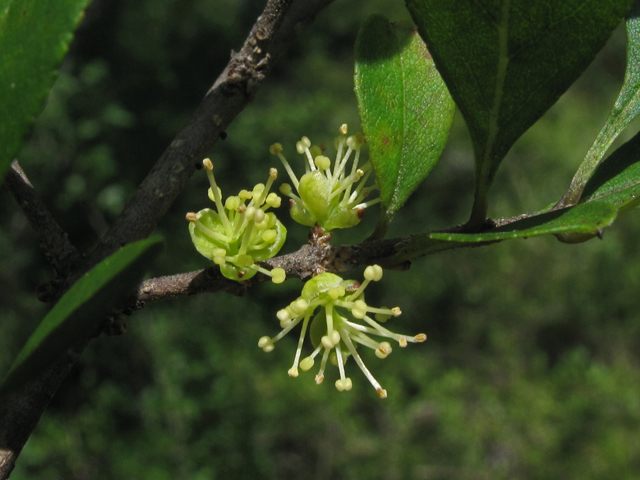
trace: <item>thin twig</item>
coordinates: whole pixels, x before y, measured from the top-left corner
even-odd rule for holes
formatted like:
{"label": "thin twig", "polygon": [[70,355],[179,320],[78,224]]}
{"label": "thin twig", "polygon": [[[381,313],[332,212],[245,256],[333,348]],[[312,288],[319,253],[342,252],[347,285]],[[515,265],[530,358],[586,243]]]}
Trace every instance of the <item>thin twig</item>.
{"label": "thin twig", "polygon": [[38,195],[18,162],[14,160],[6,174],[4,181],[5,185],[27,218],[36,235],[40,248],[54,270],[57,277],[65,277],[76,264],[79,258],[79,253],[69,240],[66,234],[53,218],[51,214]]}
{"label": "thin twig", "polygon": [[[446,250],[482,246],[496,242],[468,243],[460,243],[440,241],[429,241],[430,246],[418,254],[415,245],[428,239],[428,234],[420,234],[407,237],[367,242],[356,245],[331,246],[330,244],[312,243],[302,246],[298,251],[257,263],[268,269],[283,268],[288,279],[297,278],[304,281],[319,273],[326,271],[337,273],[343,273],[363,265],[379,264],[387,269],[404,270],[410,268],[410,261],[418,257]],[[134,308],[180,297],[206,293],[216,293],[222,291],[236,295],[242,295],[246,286],[271,280],[271,278],[260,273],[247,282],[236,282],[225,278],[216,265],[207,269],[150,279],[140,283],[136,293],[125,302],[125,308]]]}

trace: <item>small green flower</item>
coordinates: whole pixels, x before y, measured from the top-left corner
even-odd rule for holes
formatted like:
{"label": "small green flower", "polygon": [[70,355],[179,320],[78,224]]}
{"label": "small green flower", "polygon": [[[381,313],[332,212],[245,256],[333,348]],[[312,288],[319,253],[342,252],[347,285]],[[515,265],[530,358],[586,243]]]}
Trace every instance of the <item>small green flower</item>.
{"label": "small green flower", "polygon": [[[362,218],[365,208],[379,202],[379,198],[366,202],[362,202],[377,186],[364,187],[372,172],[370,161],[359,168],[358,164],[364,139],[360,134],[347,137],[347,125],[343,124],[339,129],[340,135],[336,140],[337,155],[332,169],[331,159],[323,155],[320,147],[311,145],[311,141],[306,136],[296,143],[297,152],[305,156],[305,174],[298,180],[282,152],[282,144],[276,143],[270,147],[270,152],[280,158],[297,192],[296,196],[290,184],[283,184],[280,188],[281,193],[290,197],[290,214],[295,221],[303,225],[310,226],[318,225],[327,231],[337,228],[347,228],[357,225]],[[353,152],[354,157],[350,172],[347,172],[347,164]]]}
{"label": "small green flower", "polygon": [[[291,377],[298,377],[299,369],[306,371],[312,368],[318,355],[322,352],[320,368],[315,380],[318,385],[323,381],[327,360],[338,366],[340,377],[334,384],[339,391],[352,390],[352,380],[346,376],[344,366],[349,356],[353,357],[355,361],[381,398],[386,398],[387,394],[365,365],[357,350],[358,344],[373,349],[378,358],[384,358],[392,352],[391,344],[386,341],[378,342],[369,336],[374,335],[388,338],[398,342],[400,347],[406,347],[408,342],[422,342],[426,340],[426,335],[407,336],[394,333],[380,325],[390,318],[399,316],[401,312],[399,308],[376,308],[368,306],[364,300],[364,290],[371,281],[379,281],[382,277],[382,268],[376,264],[366,268],[364,273],[365,281],[361,284],[353,280],[344,280],[337,275],[325,272],[309,280],[303,288],[301,295],[288,306],[277,313],[282,331],[273,338],[267,336],[261,337],[257,345],[266,352],[274,350],[274,344],[301,322],[302,327],[293,364],[288,372]],[[312,354],[300,360],[302,350],[307,330],[314,348]],[[313,315],[319,306],[321,311]]]}
{"label": "small green flower", "polygon": [[267,211],[270,207],[278,208],[282,199],[275,193],[268,193],[277,175],[277,170],[272,167],[266,186],[260,183],[254,186],[253,191],[241,190],[237,196],[230,196],[222,204],[222,193],[215,180],[213,173],[213,165],[210,159],[204,159],[203,164],[211,185],[208,191],[209,198],[215,202],[217,211],[206,209],[186,215],[192,240],[198,252],[220,266],[221,273],[229,279],[238,281],[250,279],[258,272],[271,276],[274,283],[282,283],[285,279],[285,270],[276,267],[270,271],[253,263],[275,257],[286,240],[286,229],[273,213]]}

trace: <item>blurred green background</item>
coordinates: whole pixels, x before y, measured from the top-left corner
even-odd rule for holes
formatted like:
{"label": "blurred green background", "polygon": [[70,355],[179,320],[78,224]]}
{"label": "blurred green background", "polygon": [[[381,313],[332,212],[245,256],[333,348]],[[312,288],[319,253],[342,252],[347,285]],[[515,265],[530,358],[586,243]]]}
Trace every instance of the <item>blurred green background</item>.
{"label": "blurred green background", "polygon": [[[347,394],[334,390],[334,368],[323,385],[315,386],[312,371],[293,380],[287,374],[295,349],[295,336],[283,340],[270,355],[257,348],[258,337],[279,332],[275,312],[297,296],[302,284],[297,280],[250,289],[243,299],[222,294],[200,296],[147,307],[130,319],[125,337],[102,337],[92,342],[52,402],[20,457],[13,479],[485,479],[640,479],[640,242],[640,215],[632,212],[606,231],[603,240],[565,246],[552,237],[514,241],[483,248],[453,251],[416,260],[408,272],[385,272],[385,280],[370,287],[368,297],[404,310],[391,328],[404,333],[427,332],[428,342],[396,351],[383,362],[367,351],[364,359],[390,395],[381,401],[352,361],[347,365],[355,387]],[[18,159],[72,242],[85,250],[93,247],[223,68],[232,49],[238,49],[265,2],[253,0],[93,0],[45,109]],[[239,116],[211,154],[223,192],[231,194],[265,179],[269,166],[278,166],[267,147],[278,140],[290,154],[301,135],[330,144],[342,122],[359,127],[353,84],[353,47],[359,24],[372,12],[398,20],[409,18],[401,0],[341,0],[324,12],[280,61],[252,104]],[[612,106],[624,73],[624,29],[619,30],[583,77],[512,149],[492,189],[490,215],[495,218],[534,211],[560,198]],[[51,273],[27,223],[6,190],[0,190],[0,339],[0,371],[4,372],[46,311],[34,296],[36,286],[49,280]],[[469,137],[458,114],[446,152],[430,177],[395,218],[389,237],[464,223],[472,206],[473,166]],[[209,265],[191,246],[184,214],[208,206],[205,175],[199,171],[158,228],[168,244],[150,276],[190,271]],[[361,227],[334,235],[336,243],[361,242],[374,228],[377,211],[368,211]],[[290,234],[282,253],[296,250],[308,234],[282,214]]]}

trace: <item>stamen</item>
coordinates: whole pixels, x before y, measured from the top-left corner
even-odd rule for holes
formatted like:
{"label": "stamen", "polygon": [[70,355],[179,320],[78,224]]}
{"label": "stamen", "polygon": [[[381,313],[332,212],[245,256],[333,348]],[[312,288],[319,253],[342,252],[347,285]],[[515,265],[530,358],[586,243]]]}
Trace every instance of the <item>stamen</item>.
{"label": "stamen", "polygon": [[376,330],[380,331],[379,335],[388,337],[397,340],[400,344],[402,347],[404,342],[406,347],[406,341],[408,340],[413,342],[414,341],[412,337],[408,337],[404,335],[397,334],[383,327],[369,317],[365,315],[364,320]]}
{"label": "stamen", "polygon": [[347,298],[348,301],[353,301],[359,297],[363,292],[371,280],[365,278],[365,279],[359,287],[353,294],[348,297]]}
{"label": "stamen", "polygon": [[386,390],[382,389],[381,385],[379,383],[373,376],[367,368],[358,353],[356,349],[348,335],[345,335],[344,342],[357,364],[365,376],[376,390],[380,398],[386,398]]}
{"label": "stamen", "polygon": [[[334,172],[333,177],[338,179],[340,174],[338,169],[342,169],[341,164],[343,160],[342,153],[345,141],[345,138],[342,134],[338,139],[337,153],[334,168]],[[346,163],[346,160],[343,161]]]}
{"label": "stamen", "polygon": [[253,244],[249,246],[248,251],[255,251],[264,249],[269,247],[273,242],[262,242],[264,243],[257,244]]}
{"label": "stamen", "polygon": [[302,320],[302,316],[294,319],[291,323],[280,332],[272,339],[272,343],[275,343],[282,338],[292,329]]}
{"label": "stamen", "polygon": [[338,186],[331,193],[329,197],[329,201],[350,187],[353,183],[353,181],[352,177],[348,177],[344,179],[338,184]]}
{"label": "stamen", "polygon": [[287,184],[284,184],[280,186],[280,191],[282,194],[287,196],[299,203],[303,203],[302,199],[293,193],[291,189],[291,186]]}
{"label": "stamen", "polygon": [[271,167],[269,174],[269,178],[266,185],[262,191],[262,193],[259,198],[255,205],[259,207],[263,205],[271,187],[274,181],[277,177],[277,169]]}
{"label": "stamen", "polygon": [[199,231],[208,236],[223,243],[228,243],[232,240],[230,238],[224,235],[214,231],[203,225],[199,219],[194,222]]}
{"label": "stamen", "polygon": [[[391,316],[396,316],[392,310],[387,308],[379,308],[371,307],[367,305],[367,309],[366,307],[367,312]],[[376,319],[377,321],[377,317],[376,315]]]}
{"label": "stamen", "polygon": [[233,232],[233,238],[237,238],[240,233],[246,226],[249,222],[249,219],[247,219],[245,214],[247,209],[246,205],[241,205],[237,211],[238,215],[234,218],[235,224],[235,228]]}
{"label": "stamen", "polygon": [[[356,188],[356,189],[350,196],[347,205],[352,205],[352,204],[361,202],[366,197],[362,191],[363,187],[366,183],[372,171],[368,171],[364,176]],[[347,196],[345,193],[345,197]]]}
{"label": "stamen", "polygon": [[323,348],[320,344],[312,353],[309,357],[310,358],[313,360],[317,355]]}
{"label": "stamen", "polygon": [[304,151],[305,154],[309,165],[310,171],[314,171],[318,169],[315,164],[314,161],[313,157],[308,147]]}
{"label": "stamen", "polygon": [[[355,150],[356,152],[354,156],[354,160],[351,173],[353,175],[358,169],[359,160],[360,156],[360,150],[359,148]],[[349,142],[346,143],[349,144]],[[350,149],[351,151],[351,146]]]}
{"label": "stamen", "polygon": [[203,160],[203,165],[210,183],[212,192],[218,213],[224,226],[226,234],[231,236],[232,232],[232,228],[228,218],[227,218],[223,204],[221,198],[220,191],[215,181],[213,173],[213,165],[210,159],[207,158]]}
{"label": "stamen", "polygon": [[253,230],[254,222],[248,222],[248,224],[244,233],[241,245],[239,249],[239,254],[246,254],[247,250],[248,247],[250,243],[252,230]]}
{"label": "stamen", "polygon": [[290,376],[297,376],[297,369],[300,357],[307,328],[311,316],[311,312],[305,316],[300,335],[292,368],[292,370],[295,369],[295,374]]}
{"label": "stamen", "polygon": [[333,175],[336,180],[336,181],[341,180],[345,177],[344,173],[347,161],[348,161],[349,157],[349,155],[344,155],[344,157],[340,158],[341,157],[337,157],[336,164],[334,168],[334,175]]}
{"label": "stamen", "polygon": [[344,380],[345,376],[344,363],[339,345],[338,344],[335,348],[336,358],[337,356],[337,362],[341,379]]}
{"label": "stamen", "polygon": [[315,379],[316,384],[320,385],[324,379],[324,372],[329,354],[330,353],[330,349],[324,349],[319,372],[316,376]]}
{"label": "stamen", "polygon": [[297,190],[299,186],[299,181],[297,177],[293,171],[290,165],[282,153],[279,152],[276,154],[282,163],[290,178],[293,184],[296,189]]}
{"label": "stamen", "polygon": [[331,339],[333,331],[333,306],[330,302],[330,304],[326,305],[326,316],[327,332],[327,336]]}
{"label": "stamen", "polygon": [[381,202],[381,198],[379,197],[377,198],[364,203],[359,204],[352,208],[356,209],[363,208],[367,208],[373,205]]}
{"label": "stamen", "polygon": [[366,335],[355,329],[351,325],[344,323],[343,328],[347,333],[351,339],[367,347],[375,350],[379,347],[379,343]]}

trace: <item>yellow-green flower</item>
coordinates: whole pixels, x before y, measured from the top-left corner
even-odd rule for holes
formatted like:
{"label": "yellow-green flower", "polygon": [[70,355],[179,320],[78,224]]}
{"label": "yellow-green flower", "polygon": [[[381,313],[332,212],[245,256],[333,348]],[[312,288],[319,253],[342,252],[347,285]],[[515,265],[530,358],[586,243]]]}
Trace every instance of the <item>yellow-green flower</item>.
{"label": "yellow-green flower", "polygon": [[[365,281],[361,284],[353,280],[344,280],[337,275],[325,272],[309,280],[303,288],[301,295],[288,306],[277,313],[282,331],[273,338],[266,336],[259,339],[258,346],[268,353],[274,349],[274,344],[301,322],[302,326],[292,367],[287,371],[291,377],[298,377],[299,370],[308,371],[313,367],[316,357],[321,356],[320,367],[315,379],[317,385],[323,382],[327,360],[338,366],[340,378],[334,384],[339,391],[347,391],[352,389],[352,380],[345,374],[345,363],[349,357],[353,357],[356,363],[381,398],[386,398],[387,394],[365,365],[357,350],[360,345],[374,350],[377,358],[384,358],[392,352],[392,345],[387,341],[376,341],[371,335],[390,339],[398,343],[399,347],[406,347],[409,342],[422,342],[426,340],[426,334],[410,336],[395,333],[380,325],[392,317],[398,317],[401,313],[399,306],[391,309],[370,307],[364,300],[364,290],[371,281],[379,281],[382,277],[382,268],[376,264],[366,268],[364,273]],[[301,359],[302,351],[307,331],[314,349],[310,355]]]}
{"label": "yellow-green flower", "polygon": [[192,240],[198,252],[220,266],[221,273],[227,278],[238,281],[248,280],[258,272],[271,276],[274,283],[282,283],[285,279],[285,271],[280,268],[275,268],[270,271],[256,264],[255,261],[264,261],[276,255],[286,240],[286,229],[272,212],[267,212],[271,207],[278,208],[282,199],[275,193],[268,193],[277,175],[277,170],[272,168],[266,185],[260,183],[254,186],[253,191],[241,190],[237,196],[230,196],[222,203],[222,193],[215,180],[212,161],[205,159],[203,164],[211,186],[208,191],[208,196],[215,203],[217,211],[206,209],[186,215]]}
{"label": "yellow-green flower", "polygon": [[[340,126],[340,135],[336,140],[337,153],[333,166],[330,159],[322,154],[322,149],[311,144],[310,138],[304,137],[296,143],[297,153],[304,155],[305,173],[299,180],[282,153],[283,147],[278,142],[270,147],[270,152],[280,158],[294,186],[285,183],[280,188],[281,193],[290,197],[290,214],[295,221],[307,226],[320,225],[326,232],[338,228],[347,228],[357,225],[363,217],[365,208],[379,202],[379,198],[365,202],[364,199],[375,189],[375,185],[364,187],[372,172],[370,161],[359,167],[361,150],[364,140],[361,134],[347,137],[347,124]],[[347,165],[353,153],[353,163],[349,169]],[[297,194],[292,191],[294,187]]]}

